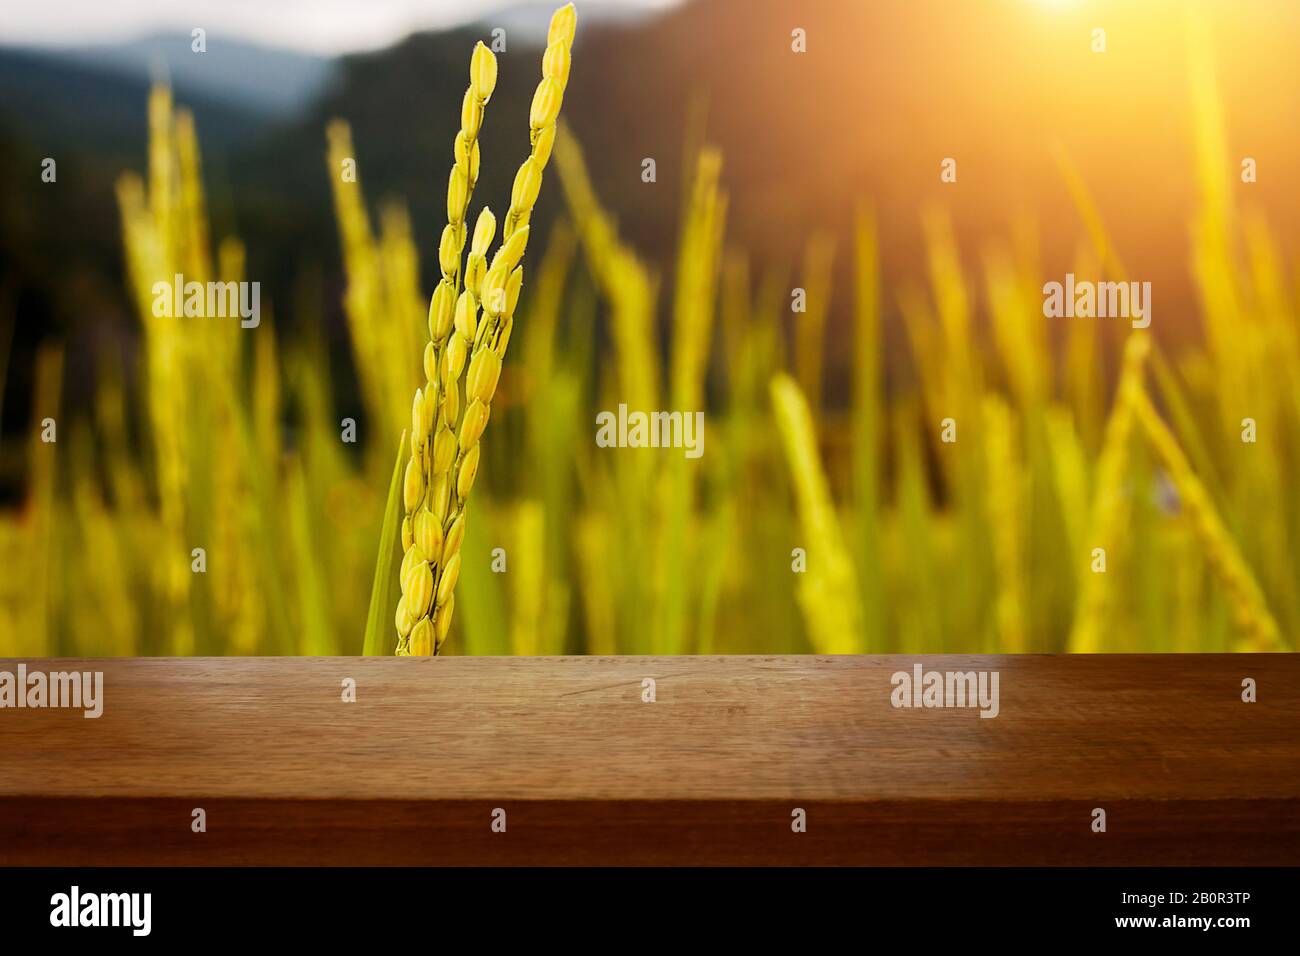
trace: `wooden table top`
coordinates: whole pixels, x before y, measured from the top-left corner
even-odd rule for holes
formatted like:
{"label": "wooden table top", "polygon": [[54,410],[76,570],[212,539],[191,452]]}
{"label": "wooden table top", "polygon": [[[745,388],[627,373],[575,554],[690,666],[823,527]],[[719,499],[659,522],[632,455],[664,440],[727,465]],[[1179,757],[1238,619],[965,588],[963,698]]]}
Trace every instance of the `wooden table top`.
{"label": "wooden table top", "polygon": [[[103,671],[103,716],[86,720],[78,710],[0,708],[0,864],[93,863],[591,863],[1180,864],[1300,863],[1300,655],[928,656],[778,657],[155,659],[24,661],[29,670]],[[981,719],[978,708],[895,708],[891,677],[920,663],[926,672],[998,672],[998,716]],[[1242,679],[1256,681],[1258,701],[1242,702]],[[1092,830],[1095,808],[1107,811],[1106,833]],[[207,832],[192,831],[192,810],[202,807]],[[806,832],[790,827],[796,808],[805,811]],[[355,680],[355,703],[341,700],[348,678]],[[654,680],[654,702],[642,700],[646,678]],[[506,832],[491,829],[497,810],[504,811]]]}

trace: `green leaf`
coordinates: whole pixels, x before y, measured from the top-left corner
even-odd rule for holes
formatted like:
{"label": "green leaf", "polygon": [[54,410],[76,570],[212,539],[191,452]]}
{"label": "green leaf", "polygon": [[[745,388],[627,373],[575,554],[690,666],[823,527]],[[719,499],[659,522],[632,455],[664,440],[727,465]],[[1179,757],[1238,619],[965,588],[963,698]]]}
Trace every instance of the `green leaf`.
{"label": "green leaf", "polygon": [[401,520],[402,470],[403,454],[406,444],[406,433],[403,432],[391,478],[382,527],[362,653],[367,656],[384,656],[394,653],[396,648],[395,629],[392,619],[396,604],[391,599],[391,591],[394,579],[394,558]]}

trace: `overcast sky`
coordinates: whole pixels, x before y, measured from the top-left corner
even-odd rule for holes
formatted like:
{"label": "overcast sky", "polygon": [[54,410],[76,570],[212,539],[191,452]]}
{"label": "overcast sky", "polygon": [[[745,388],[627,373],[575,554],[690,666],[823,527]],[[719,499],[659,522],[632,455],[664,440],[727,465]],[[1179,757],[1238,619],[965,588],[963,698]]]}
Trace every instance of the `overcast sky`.
{"label": "overcast sky", "polygon": [[[0,44],[78,45],[116,41],[159,31],[184,31],[201,26],[211,34],[322,53],[334,53],[385,46],[417,29],[442,27],[477,18],[500,8],[518,6],[516,0],[0,0]],[[594,0],[602,5],[644,8],[667,7],[677,0]],[[582,0],[576,0],[581,15]]]}

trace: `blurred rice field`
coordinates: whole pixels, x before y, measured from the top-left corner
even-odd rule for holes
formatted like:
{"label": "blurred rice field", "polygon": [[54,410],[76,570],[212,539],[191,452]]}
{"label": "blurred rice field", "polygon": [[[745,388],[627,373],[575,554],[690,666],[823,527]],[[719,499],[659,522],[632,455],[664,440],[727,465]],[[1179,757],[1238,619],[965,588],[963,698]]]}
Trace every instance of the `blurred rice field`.
{"label": "blurred rice field", "polygon": [[[1293,494],[1300,471],[1300,290],[1265,222],[1238,215],[1213,85],[1196,85],[1198,198],[1187,256],[1201,299],[1199,343],[1171,353],[1125,321],[1044,319],[1037,250],[1030,229],[962,251],[942,210],[925,210],[929,271],[896,289],[881,287],[876,229],[864,203],[850,243],[812,229],[794,274],[756,269],[727,227],[726,158],[699,141],[691,149],[676,262],[647,263],[625,242],[591,186],[580,144],[563,131],[553,154],[566,214],[548,236],[534,237],[513,349],[484,439],[481,475],[468,520],[456,615],[448,654],[1260,651],[1295,650],[1299,618],[1300,500]],[[148,170],[119,181],[124,248],[145,342],[139,388],[106,356],[91,417],[59,415],[64,365],[57,350],[39,355],[22,506],[0,515],[0,655],[360,654],[390,476],[419,376],[428,300],[407,215],[398,203],[373,210],[364,184],[331,176],[348,282],[344,306],[366,413],[352,444],[333,402],[329,355],[313,337],[280,338],[273,313],[251,331],[234,322],[154,318],[149,288],[158,276],[244,280],[241,241],[210,235],[194,123],[162,87],[151,96]],[[637,410],[707,410],[705,454],[596,447],[595,414],[623,404]],[[1130,279],[1080,178],[1064,154],[1059,167],[1079,211],[1076,276]],[[829,350],[853,356],[848,402],[832,401],[823,371]],[[352,154],[351,131],[340,121],[328,128],[327,169]],[[898,311],[906,350],[886,350],[882,317]],[[852,276],[853,302],[832,303],[835,276]],[[56,420],[56,442],[42,441],[44,418]],[[833,304],[852,323],[829,322]],[[807,309],[791,311],[796,288]]]}

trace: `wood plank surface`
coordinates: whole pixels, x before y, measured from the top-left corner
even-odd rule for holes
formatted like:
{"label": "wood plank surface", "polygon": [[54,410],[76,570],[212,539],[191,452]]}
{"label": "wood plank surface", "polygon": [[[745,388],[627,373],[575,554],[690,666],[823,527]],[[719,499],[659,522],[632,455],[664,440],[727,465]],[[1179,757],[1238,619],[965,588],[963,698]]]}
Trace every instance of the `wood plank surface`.
{"label": "wood plank surface", "polygon": [[[0,708],[0,865],[760,863],[1164,865],[1300,864],[1300,658],[1295,655],[1025,656],[702,657],[357,659],[353,658],[47,660],[23,662],[31,669],[104,672],[104,716],[85,720],[78,710]],[[928,671],[998,671],[999,715],[989,720],[972,708],[895,708],[890,675],[919,663]],[[1248,676],[1258,684],[1258,702],[1243,703],[1241,681]],[[191,810],[206,810],[207,833],[191,831]],[[1106,833],[1092,832],[1092,810],[1106,809]],[[806,811],[807,832],[792,832],[794,808]],[[344,679],[356,680],[356,702],[341,700]],[[642,701],[644,678],[655,680],[655,702]],[[505,810],[506,832],[491,829],[496,809]]]}

